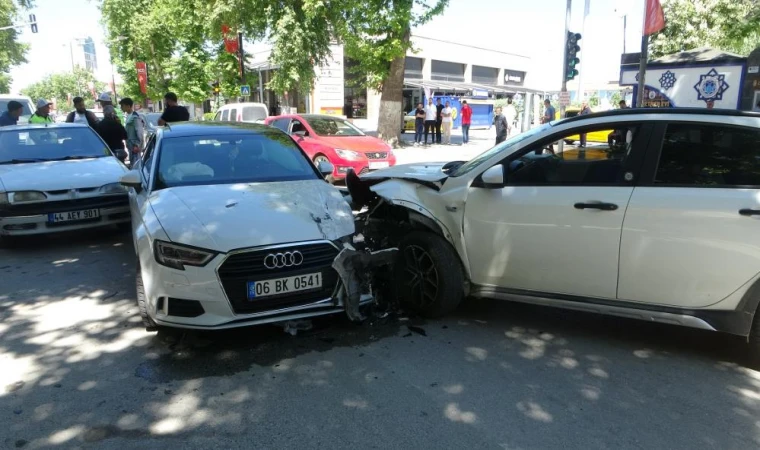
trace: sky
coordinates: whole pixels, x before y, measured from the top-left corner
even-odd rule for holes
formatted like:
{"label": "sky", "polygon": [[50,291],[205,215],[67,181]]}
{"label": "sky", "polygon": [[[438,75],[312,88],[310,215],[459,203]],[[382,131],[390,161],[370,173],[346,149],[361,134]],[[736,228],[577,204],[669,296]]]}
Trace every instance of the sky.
{"label": "sky", "polygon": [[[558,89],[561,81],[563,38],[567,0],[451,0],[447,11],[413,32],[418,35],[530,56],[533,60],[534,71],[528,74],[530,85],[539,85],[548,90]],[[33,35],[27,26],[21,34],[21,40],[32,45],[27,57],[29,62],[12,70],[13,93],[51,73],[72,70],[69,43],[75,38],[91,37],[95,40],[98,63],[97,79],[110,82],[111,69],[97,0],[35,0],[35,13],[40,31]],[[639,51],[645,0],[573,0],[571,30],[582,33],[580,57],[581,61],[580,72],[584,85],[617,80],[624,38],[622,11],[628,9],[625,44],[629,53]],[[589,1],[589,13],[583,26],[584,1]]]}

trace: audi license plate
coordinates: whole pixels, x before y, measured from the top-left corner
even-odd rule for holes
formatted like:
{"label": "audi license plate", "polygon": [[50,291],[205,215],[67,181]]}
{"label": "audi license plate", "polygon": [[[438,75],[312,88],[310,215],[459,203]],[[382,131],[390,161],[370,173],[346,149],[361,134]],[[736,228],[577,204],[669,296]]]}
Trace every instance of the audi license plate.
{"label": "audi license plate", "polygon": [[322,287],[322,278],[321,273],[308,274],[262,281],[254,281],[248,282],[248,299],[252,300],[263,297],[293,293],[310,290],[319,289]]}
{"label": "audi license plate", "polygon": [[369,164],[369,169],[372,170],[387,168],[390,166],[389,162],[385,161],[370,161]]}
{"label": "audi license plate", "polygon": [[55,213],[48,213],[48,223],[57,223],[64,222],[85,220],[96,219],[100,217],[99,209],[90,209],[86,210],[74,211],[69,212]]}

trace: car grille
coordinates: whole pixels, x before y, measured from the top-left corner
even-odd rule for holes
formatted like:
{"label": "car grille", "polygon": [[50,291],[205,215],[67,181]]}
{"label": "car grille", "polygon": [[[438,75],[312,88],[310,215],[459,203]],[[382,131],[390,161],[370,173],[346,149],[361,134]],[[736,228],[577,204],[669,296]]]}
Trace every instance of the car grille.
{"label": "car grille", "polygon": [[88,209],[97,209],[110,208],[127,207],[129,203],[127,195],[120,195],[116,196],[106,196],[46,202],[12,205],[7,205],[0,208],[0,217],[10,217],[39,215],[53,213],[74,211]]}
{"label": "car grille", "polygon": [[[235,313],[243,314],[260,312],[308,304],[331,296],[339,280],[338,274],[332,267],[332,263],[339,251],[332,245],[327,243],[316,243],[271,249],[253,250],[230,255],[218,269],[219,278]],[[323,284],[320,290],[266,297],[249,301],[247,295],[247,282],[252,281],[262,281],[285,277],[321,272]],[[295,267],[276,269],[268,269],[264,264],[265,257],[271,253],[279,253],[299,250],[303,256],[303,263]]]}
{"label": "car grille", "polygon": [[367,152],[366,155],[368,159],[386,159],[388,156],[388,152]]}

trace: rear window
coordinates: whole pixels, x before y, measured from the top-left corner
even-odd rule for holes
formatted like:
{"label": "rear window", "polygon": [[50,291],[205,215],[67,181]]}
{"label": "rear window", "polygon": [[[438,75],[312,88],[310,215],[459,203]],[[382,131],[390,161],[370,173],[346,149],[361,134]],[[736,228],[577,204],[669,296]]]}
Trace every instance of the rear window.
{"label": "rear window", "polygon": [[[26,116],[30,116],[33,112],[30,108],[28,101],[21,99],[15,99],[15,101],[21,103],[23,107],[23,111],[22,115]],[[0,113],[4,112],[8,110],[8,104],[10,101],[14,101],[14,99],[0,99]]]}
{"label": "rear window", "polygon": [[5,131],[0,128],[0,164],[35,162],[68,159],[98,158],[111,155],[110,151],[93,130],[88,127],[75,128],[47,128]]}
{"label": "rear window", "polygon": [[162,141],[158,156],[157,184],[160,188],[177,186],[274,182],[319,179],[317,172],[309,160],[288,136],[273,130],[265,133],[235,134],[231,135],[208,135],[166,138]]}
{"label": "rear window", "polygon": [[243,107],[242,114],[242,120],[246,122],[252,122],[258,120],[262,120],[267,118],[267,113],[264,108],[251,106]]}

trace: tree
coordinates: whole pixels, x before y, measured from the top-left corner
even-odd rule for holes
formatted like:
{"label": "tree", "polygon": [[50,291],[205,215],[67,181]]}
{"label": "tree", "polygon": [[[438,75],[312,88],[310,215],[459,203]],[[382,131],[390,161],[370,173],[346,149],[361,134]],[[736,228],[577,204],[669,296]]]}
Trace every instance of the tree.
{"label": "tree", "polygon": [[662,4],[666,21],[666,27],[650,39],[649,51],[652,58],[656,58],[665,55],[706,46],[745,55],[760,44],[760,14],[756,0],[666,0]]}
{"label": "tree", "polygon": [[[16,29],[0,30],[0,93],[9,93],[12,80],[10,74],[10,69],[15,66],[22,64],[26,62],[26,53],[29,45],[18,42],[18,33]],[[20,9],[26,9],[32,6],[32,0],[0,0],[0,27],[9,26],[17,23],[20,15]]]}
{"label": "tree", "polygon": [[105,88],[105,84],[97,81],[91,72],[83,68],[77,66],[74,72],[65,72],[49,74],[40,81],[32,84],[22,90],[22,94],[30,97],[35,101],[38,99],[45,99],[51,101],[55,100],[60,110],[62,105],[66,105],[69,94],[72,98],[81,95],[85,100],[86,105],[90,108],[94,106],[94,99],[89,88],[89,83],[94,83],[95,92],[102,92]]}

